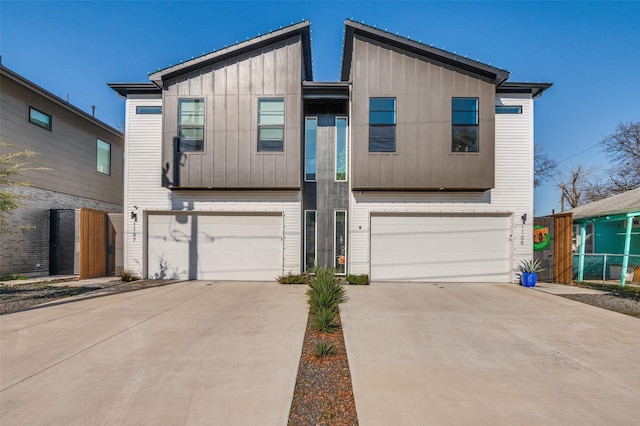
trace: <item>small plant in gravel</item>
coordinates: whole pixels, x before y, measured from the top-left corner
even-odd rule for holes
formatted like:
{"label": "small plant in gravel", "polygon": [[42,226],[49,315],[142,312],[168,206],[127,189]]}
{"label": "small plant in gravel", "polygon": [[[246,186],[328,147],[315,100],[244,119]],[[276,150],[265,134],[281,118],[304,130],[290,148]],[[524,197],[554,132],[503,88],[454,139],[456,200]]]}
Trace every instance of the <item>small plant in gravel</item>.
{"label": "small plant in gravel", "polygon": [[287,275],[277,277],[277,281],[281,284],[307,284],[309,281],[309,275],[305,273],[299,274],[294,274],[290,271]]}
{"label": "small plant in gravel", "polygon": [[368,285],[369,283],[369,278],[367,274],[364,274],[356,275],[351,274],[346,277],[346,281],[348,284],[355,285]]}
{"label": "small plant in gravel", "polygon": [[326,342],[317,342],[315,346],[314,347],[313,354],[317,357],[321,357],[332,356],[336,354],[336,350],[335,346]]}
{"label": "small plant in gravel", "polygon": [[0,281],[4,281],[21,280],[26,280],[27,278],[28,277],[12,274],[8,274],[6,275],[0,276]]}
{"label": "small plant in gravel", "polygon": [[139,279],[140,278],[136,276],[131,272],[127,270],[123,269],[121,269],[119,275],[122,281],[125,282],[130,282],[135,281]]}
{"label": "small plant in gravel", "polygon": [[339,324],[336,320],[336,311],[332,309],[326,308],[321,308],[314,313],[311,319],[311,323],[312,329],[320,332],[327,333],[331,333],[335,332],[339,328]]}

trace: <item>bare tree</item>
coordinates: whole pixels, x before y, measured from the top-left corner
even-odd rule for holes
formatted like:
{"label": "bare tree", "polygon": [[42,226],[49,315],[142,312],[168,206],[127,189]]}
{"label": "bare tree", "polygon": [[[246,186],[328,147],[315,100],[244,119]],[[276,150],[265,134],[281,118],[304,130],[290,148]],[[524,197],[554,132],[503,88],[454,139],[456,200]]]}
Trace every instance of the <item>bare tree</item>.
{"label": "bare tree", "polygon": [[603,146],[603,150],[611,160],[612,166],[607,172],[607,178],[598,188],[603,198],[615,194],[623,192],[640,187],[640,122],[630,122],[628,123],[620,123],[613,134],[606,137],[602,142]]}
{"label": "bare tree", "polygon": [[[28,150],[13,152],[0,152],[0,233],[7,232],[7,215],[13,210],[22,205],[22,197],[13,190],[13,188],[30,186],[28,182],[21,179],[25,172],[31,170],[49,170],[49,168],[43,167],[31,167],[32,162],[26,160],[36,155],[35,152]],[[11,144],[0,142],[0,148],[4,150],[13,146]]]}
{"label": "bare tree", "polygon": [[552,178],[556,173],[557,169],[557,165],[556,161],[548,157],[544,151],[543,147],[539,145],[535,145],[534,152],[534,187],[539,187],[546,181]]}
{"label": "bare tree", "polygon": [[557,183],[558,188],[561,190],[561,211],[564,211],[567,204],[571,209],[585,203],[585,195],[593,183],[589,180],[595,171],[593,168],[586,168],[582,165],[574,165],[568,172],[562,175]]}

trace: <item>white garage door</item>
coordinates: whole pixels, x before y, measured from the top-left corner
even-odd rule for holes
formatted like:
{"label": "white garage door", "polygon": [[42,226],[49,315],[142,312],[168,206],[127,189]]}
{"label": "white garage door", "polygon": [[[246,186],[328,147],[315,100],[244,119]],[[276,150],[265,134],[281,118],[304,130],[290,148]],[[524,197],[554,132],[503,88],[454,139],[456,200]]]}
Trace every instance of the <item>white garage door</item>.
{"label": "white garage door", "polygon": [[147,247],[148,278],[175,279],[246,280],[273,280],[283,273],[283,222],[281,214],[197,214],[180,213],[176,214],[153,214],[148,216]]}
{"label": "white garage door", "polygon": [[381,281],[471,282],[510,282],[511,250],[509,220],[508,216],[477,216],[371,215],[371,279]]}

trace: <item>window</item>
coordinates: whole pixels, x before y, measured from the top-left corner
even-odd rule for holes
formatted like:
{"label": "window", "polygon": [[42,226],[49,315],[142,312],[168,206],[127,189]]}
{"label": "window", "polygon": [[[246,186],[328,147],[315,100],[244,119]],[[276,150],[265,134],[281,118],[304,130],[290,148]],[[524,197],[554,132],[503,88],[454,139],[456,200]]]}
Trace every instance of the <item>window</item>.
{"label": "window", "polygon": [[179,137],[178,152],[204,152],[204,115],[205,103],[204,99],[179,99],[179,121],[178,125],[179,131]]}
{"label": "window", "polygon": [[335,211],[335,225],[334,229],[335,237],[335,269],[338,274],[346,274],[346,211]]}
{"label": "window", "polygon": [[500,105],[502,106],[496,106],[495,109],[495,113],[498,114],[522,114],[522,106],[504,106]]}
{"label": "window", "polygon": [[260,99],[258,105],[258,152],[284,152],[284,99]]}
{"label": "window", "polygon": [[317,118],[313,117],[305,118],[305,181],[316,181],[316,167],[317,150],[316,146],[317,142]]}
{"label": "window", "polygon": [[97,171],[103,174],[110,175],[111,171],[110,164],[111,166],[111,159],[110,144],[100,139],[97,139],[97,145],[96,143],[97,151]]}
{"label": "window", "polygon": [[29,107],[29,122],[45,129],[51,131],[52,127],[52,119],[51,115],[47,114],[32,107]]}
{"label": "window", "polygon": [[396,152],[395,128],[396,126],[396,98],[370,98],[369,117],[369,152]]}
{"label": "window", "polygon": [[310,210],[305,211],[305,232],[304,236],[305,242],[305,271],[309,271],[316,266],[316,234],[317,230],[316,219],[316,211]]}
{"label": "window", "polygon": [[344,117],[338,117],[336,120],[336,167],[335,172],[336,170],[335,181],[347,181],[347,119]]}
{"label": "window", "polygon": [[160,106],[137,106],[136,109],[136,114],[162,114],[162,107]]}
{"label": "window", "polygon": [[452,152],[478,152],[478,98],[452,98]]}

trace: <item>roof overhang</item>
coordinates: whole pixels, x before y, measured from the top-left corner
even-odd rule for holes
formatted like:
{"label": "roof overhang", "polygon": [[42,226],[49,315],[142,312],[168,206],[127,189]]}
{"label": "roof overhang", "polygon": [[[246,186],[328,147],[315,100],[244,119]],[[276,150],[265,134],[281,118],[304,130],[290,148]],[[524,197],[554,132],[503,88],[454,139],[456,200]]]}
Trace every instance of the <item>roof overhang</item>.
{"label": "roof overhang", "polygon": [[631,217],[640,217],[640,211],[633,212],[613,212],[610,214],[600,216],[590,217],[580,217],[576,218],[574,215],[573,222],[576,223],[587,223],[608,222],[625,220]]}
{"label": "roof overhang", "polygon": [[310,21],[306,20],[268,33],[237,44],[214,51],[170,67],[159,70],[149,75],[149,79],[161,89],[165,81],[174,77],[185,74],[200,68],[267,46],[299,35],[302,41],[303,59],[303,65],[307,81],[312,79],[311,45],[310,42]]}
{"label": "roof overhang", "polygon": [[119,137],[123,137],[123,133],[95,117],[57,96],[20,75],[0,64],[0,75],[10,79],[21,85],[78,116],[90,122]]}
{"label": "roof overhang", "polygon": [[509,75],[508,71],[466,58],[453,53],[418,42],[363,24],[350,20],[346,20],[341,73],[341,81],[350,81],[350,74],[353,50],[353,40],[356,35],[360,35],[375,41],[386,44],[392,47],[406,51],[424,58],[429,62],[473,76],[493,83],[499,86],[508,79]]}
{"label": "roof overhang", "polygon": [[496,93],[508,94],[510,93],[523,94],[531,94],[533,99],[540,97],[543,93],[545,91],[551,87],[554,83],[532,83],[510,82],[504,82],[497,88]]}
{"label": "roof overhang", "polygon": [[117,92],[119,96],[125,98],[129,95],[154,95],[162,93],[162,89],[153,83],[144,82],[142,83],[108,83],[108,86],[116,92]]}
{"label": "roof overhang", "polygon": [[303,82],[302,86],[303,92],[303,98],[306,100],[348,100],[351,84],[348,82]]}

